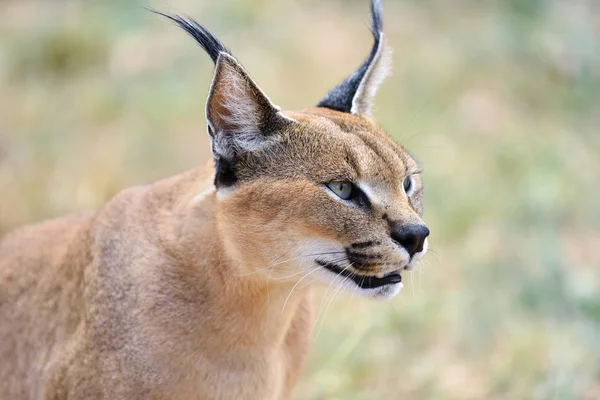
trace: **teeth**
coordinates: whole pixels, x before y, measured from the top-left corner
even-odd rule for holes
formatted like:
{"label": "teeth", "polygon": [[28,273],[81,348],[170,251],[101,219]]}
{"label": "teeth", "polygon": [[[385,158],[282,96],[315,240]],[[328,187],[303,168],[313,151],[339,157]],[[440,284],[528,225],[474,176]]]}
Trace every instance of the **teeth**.
{"label": "teeth", "polygon": [[385,274],[382,272],[378,273],[375,276],[380,279],[384,278]]}

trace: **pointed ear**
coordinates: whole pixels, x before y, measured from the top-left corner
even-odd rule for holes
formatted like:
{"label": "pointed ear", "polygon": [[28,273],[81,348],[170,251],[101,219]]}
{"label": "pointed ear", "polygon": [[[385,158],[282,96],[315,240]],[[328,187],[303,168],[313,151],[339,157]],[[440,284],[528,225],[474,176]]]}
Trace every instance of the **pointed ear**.
{"label": "pointed ear", "polygon": [[295,121],[282,114],[279,107],[275,106],[253,81],[243,68],[216,37],[192,18],[166,14],[150,9],[149,10],[175,23],[190,35],[207,53],[216,65],[212,84],[206,106],[206,113],[211,149],[214,157],[216,170],[215,183],[216,187],[233,185],[237,181],[236,170],[236,161],[243,154],[261,149],[274,140],[274,133]]}
{"label": "pointed ear", "polygon": [[371,5],[372,27],[371,29],[374,37],[374,44],[367,60],[352,74],[332,90],[319,102],[318,107],[330,108],[338,111],[356,114],[365,114],[370,115],[376,93],[380,85],[389,73],[391,66],[391,49],[385,45],[385,37],[382,31],[382,8],[380,0],[372,0]]}
{"label": "pointed ear", "polygon": [[267,144],[272,133],[291,120],[279,112],[280,108],[273,104],[254,82],[234,57],[222,51],[217,58],[214,76],[206,106],[206,114],[214,159],[224,158],[230,160],[241,153],[254,151]]}

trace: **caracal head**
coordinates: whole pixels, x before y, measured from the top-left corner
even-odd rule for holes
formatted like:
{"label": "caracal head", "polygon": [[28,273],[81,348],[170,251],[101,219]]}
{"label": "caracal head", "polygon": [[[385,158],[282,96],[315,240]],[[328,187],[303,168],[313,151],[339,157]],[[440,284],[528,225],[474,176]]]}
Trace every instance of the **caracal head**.
{"label": "caracal head", "polygon": [[370,298],[387,298],[396,295],[402,288],[400,271],[413,268],[426,252],[429,232],[422,219],[422,185],[417,164],[403,148],[392,141],[370,116],[375,93],[390,69],[390,55],[382,29],[382,10],[379,0],[372,0],[371,9],[374,44],[368,57],[358,69],[325,96],[317,106],[299,111],[281,111],[256,84],[240,64],[211,33],[194,21],[176,16],[167,16],[191,34],[212,58],[216,65],[206,109],[206,114],[216,172],[217,224],[228,255],[245,268],[247,273],[276,282],[308,283],[315,280],[341,285],[346,289]]}

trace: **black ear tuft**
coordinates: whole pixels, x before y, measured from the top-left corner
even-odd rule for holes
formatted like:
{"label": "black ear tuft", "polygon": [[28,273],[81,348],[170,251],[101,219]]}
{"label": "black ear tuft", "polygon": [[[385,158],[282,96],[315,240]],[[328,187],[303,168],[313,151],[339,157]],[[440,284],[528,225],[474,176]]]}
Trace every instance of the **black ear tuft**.
{"label": "black ear tuft", "polygon": [[383,30],[383,11],[381,3],[381,0],[373,0],[371,3],[370,8],[372,20],[372,25],[371,29],[375,38],[376,44],[379,42],[380,34]]}
{"label": "black ear tuft", "polygon": [[[386,58],[384,46],[383,24],[383,14],[381,0],[372,0],[370,6],[372,22],[371,23],[371,29],[374,39],[374,44],[368,57],[360,67],[340,84],[333,89],[319,102],[317,106],[349,113],[359,113],[368,112],[370,107],[364,110],[362,109],[366,107],[357,107],[355,103],[361,99],[356,99],[357,96],[368,96],[372,97],[382,79],[373,79],[375,87],[365,90],[361,90],[361,85],[365,86],[373,69],[377,69],[382,70],[379,72],[375,71],[375,75],[384,76],[388,68]],[[362,100],[364,106],[365,101],[370,99]]]}
{"label": "black ear tuft", "polygon": [[192,18],[188,17],[182,17],[178,15],[170,15],[148,8],[149,11],[164,17],[175,23],[184,30],[197,41],[197,42],[208,54],[214,63],[216,63],[220,53],[224,53],[231,54],[229,50],[217,39],[216,39],[212,33],[202,26]]}

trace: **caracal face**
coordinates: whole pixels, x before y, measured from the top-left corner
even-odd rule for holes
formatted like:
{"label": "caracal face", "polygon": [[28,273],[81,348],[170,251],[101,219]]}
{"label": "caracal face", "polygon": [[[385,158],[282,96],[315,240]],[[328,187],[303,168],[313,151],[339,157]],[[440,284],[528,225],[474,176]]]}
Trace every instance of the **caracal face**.
{"label": "caracal face", "polygon": [[219,191],[218,196],[222,227],[228,231],[227,246],[233,257],[252,261],[250,273],[278,281],[303,279],[303,285],[317,279],[327,283],[343,284],[346,289],[370,298],[385,298],[395,296],[402,289],[401,270],[413,268],[427,250],[427,230],[422,221],[422,188],[418,165],[403,149],[388,138],[370,118],[314,108],[286,114],[296,122],[275,135],[271,144],[239,164],[237,184]]}

